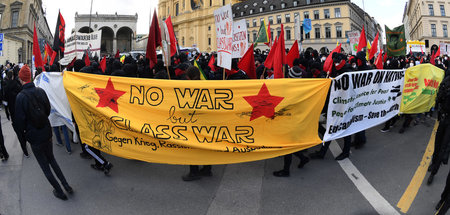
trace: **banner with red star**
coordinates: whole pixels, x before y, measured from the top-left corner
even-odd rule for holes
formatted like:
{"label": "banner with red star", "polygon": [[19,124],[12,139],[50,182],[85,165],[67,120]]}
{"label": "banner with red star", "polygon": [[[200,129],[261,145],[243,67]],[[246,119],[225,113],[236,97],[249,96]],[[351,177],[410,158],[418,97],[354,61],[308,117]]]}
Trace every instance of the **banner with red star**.
{"label": "banner with red star", "polygon": [[238,163],[266,159],[288,154],[320,144],[321,140],[318,136],[318,121],[323,108],[331,81],[330,79],[288,79],[266,80],[212,81],[184,81],[126,78],[70,72],[64,72],[64,86],[75,118],[78,125],[82,142],[113,155],[125,158],[157,163],[202,165]]}

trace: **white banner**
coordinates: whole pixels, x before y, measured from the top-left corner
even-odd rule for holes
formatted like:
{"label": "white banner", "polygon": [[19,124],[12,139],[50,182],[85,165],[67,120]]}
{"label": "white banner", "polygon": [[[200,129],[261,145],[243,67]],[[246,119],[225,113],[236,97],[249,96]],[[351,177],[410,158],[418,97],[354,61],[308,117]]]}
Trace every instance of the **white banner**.
{"label": "white banner", "polygon": [[215,22],[217,39],[217,64],[218,66],[226,69],[231,70],[232,57],[233,35],[232,36],[233,30],[233,19],[231,5],[229,4],[214,11]]}
{"label": "white banner", "polygon": [[425,46],[425,42],[415,41],[410,41],[408,42],[407,43],[407,47],[406,54],[409,54],[410,52],[417,53],[422,53],[427,54],[427,51]]}
{"label": "white banner", "polygon": [[66,125],[73,133],[74,142],[78,142],[78,138],[76,134],[74,125],[72,121],[72,114],[71,109],[65,90],[63,83],[63,73],[59,72],[43,72],[34,80],[35,86],[43,89],[46,93],[50,102],[51,108],[49,119],[52,127]]}
{"label": "white banner", "polygon": [[360,32],[358,31],[352,31],[354,32],[349,32],[348,34],[348,38],[350,42],[350,44],[352,55],[356,55],[357,53],[357,48],[360,36]]}
{"label": "white banner", "polygon": [[83,55],[84,55],[85,51],[88,51],[91,57],[97,56],[100,58],[101,39],[102,31],[95,31],[95,32],[88,34],[76,32],[69,37],[66,41],[65,45],[64,58],[59,62],[63,65],[66,65],[72,61],[75,56],[79,59],[82,59]]}
{"label": "white banner", "polygon": [[441,48],[440,53],[442,55],[449,55],[450,53],[450,42],[442,42],[441,40],[440,45],[440,50]]}
{"label": "white banner", "polygon": [[352,72],[343,74],[334,79],[330,91],[330,97],[327,115],[327,129],[324,137],[324,141],[329,141],[343,137],[362,131],[380,124],[388,120],[399,113],[404,76],[404,70],[367,70],[369,71]]}
{"label": "white banner", "polygon": [[247,20],[243,19],[233,23],[233,37],[232,58],[242,58],[243,56],[246,52],[248,48],[247,28],[246,21]]}

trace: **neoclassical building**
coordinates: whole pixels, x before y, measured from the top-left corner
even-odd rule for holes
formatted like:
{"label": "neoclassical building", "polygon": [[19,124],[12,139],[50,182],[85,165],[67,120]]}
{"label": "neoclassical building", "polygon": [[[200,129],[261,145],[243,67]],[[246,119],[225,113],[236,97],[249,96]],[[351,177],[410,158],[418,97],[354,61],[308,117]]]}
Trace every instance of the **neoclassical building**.
{"label": "neoclassical building", "polygon": [[[361,31],[364,23],[365,23],[368,38],[372,43],[377,31],[383,36],[383,30],[373,17],[363,11],[360,7],[348,0],[284,0],[280,1],[260,0],[160,0],[159,5],[159,16],[162,20],[172,15],[172,20],[178,41],[182,46],[196,46],[202,51],[212,51],[216,50],[216,39],[215,25],[213,15],[214,10],[219,8],[226,4],[232,3],[233,17],[235,21],[245,19],[247,22],[249,42],[253,42],[261,25],[262,20],[265,20],[266,24],[271,23],[271,32],[277,36],[281,31],[281,24],[284,24],[286,47],[290,47],[295,42],[294,20],[297,15],[302,22],[306,17],[312,20],[312,30],[309,35],[305,35],[303,43],[303,49],[310,48],[321,50],[333,50],[337,42],[344,43],[343,47],[346,52],[350,52],[350,46],[347,42],[347,33],[351,31]],[[261,43],[257,48],[264,49],[269,48]],[[379,44],[382,44],[382,36],[380,36]]]}
{"label": "neoclassical building", "polygon": [[47,41],[51,46],[53,42],[53,37],[52,35],[46,19],[46,15],[42,7],[42,0],[2,0],[0,3],[0,33],[4,33],[3,50],[3,56],[0,56],[0,65],[5,63],[7,61],[15,63],[26,63],[31,65],[32,61],[33,37],[33,28],[35,22],[36,24],[38,38],[42,54],[44,50],[44,45]]}
{"label": "neoclassical building", "polygon": [[405,26],[405,33],[408,40],[417,40],[425,43],[428,53],[432,47],[435,51],[440,43],[450,43],[448,31],[450,24],[450,0],[409,0],[405,7],[403,18],[403,22]]}
{"label": "neoclassical building", "polygon": [[[96,13],[91,15],[87,14],[81,14],[75,13],[75,31],[82,33],[88,33],[94,31],[102,31],[101,46],[101,54],[115,54],[118,49],[121,52],[128,52],[134,50],[135,43],[136,37],[136,30],[138,15],[119,15],[116,13],[111,15],[101,14]],[[89,23],[91,20],[90,28],[89,27]]]}

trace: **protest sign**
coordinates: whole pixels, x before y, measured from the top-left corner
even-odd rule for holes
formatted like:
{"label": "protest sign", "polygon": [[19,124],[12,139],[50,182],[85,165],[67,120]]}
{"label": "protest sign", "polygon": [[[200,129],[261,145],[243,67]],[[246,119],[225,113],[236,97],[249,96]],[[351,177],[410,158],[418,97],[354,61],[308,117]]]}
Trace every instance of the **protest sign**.
{"label": "protest sign", "polygon": [[266,159],[291,153],[317,145],[321,142],[317,132],[320,113],[324,104],[331,80],[327,79],[294,79],[222,81],[182,81],[154,80],[105,76],[71,72],[64,72],[64,84],[71,107],[79,128],[82,142],[113,155],[126,158],[158,163],[199,165],[236,163]]}
{"label": "protest sign", "polygon": [[427,54],[426,45],[425,47],[425,42],[417,41],[408,41],[407,43],[407,47],[406,54],[410,54],[410,52],[421,53]]}
{"label": "protest sign", "polygon": [[74,58],[81,59],[87,50],[91,57],[97,56],[100,57],[101,39],[102,31],[96,31],[88,34],[76,32],[71,35],[66,41],[64,54],[64,58],[61,61],[61,65],[66,65],[71,62]]}
{"label": "protest sign", "polygon": [[243,56],[246,52],[248,48],[248,42],[246,20],[244,19],[233,23],[233,37],[232,58],[242,58]]}
{"label": "protest sign", "polygon": [[404,87],[403,92],[400,112],[403,113],[412,114],[428,112],[434,106],[438,88],[443,79],[445,74],[444,70],[441,69],[430,64],[422,64],[410,68],[405,72]]}
{"label": "protest sign", "polygon": [[217,66],[230,70],[231,70],[233,39],[233,19],[231,5],[226,5],[214,11],[215,23],[216,28],[217,46]]}
{"label": "protest sign", "polygon": [[357,72],[344,73],[333,80],[331,89],[327,115],[327,129],[324,137],[324,141],[329,141],[350,135],[377,125],[387,121],[398,113],[400,107],[401,95],[401,90],[404,74],[404,70],[370,70]]}
{"label": "protest sign", "polygon": [[348,40],[349,38],[352,54],[352,55],[356,55],[357,51],[358,44],[360,36],[360,32],[358,31],[351,31],[353,32],[348,32]]}

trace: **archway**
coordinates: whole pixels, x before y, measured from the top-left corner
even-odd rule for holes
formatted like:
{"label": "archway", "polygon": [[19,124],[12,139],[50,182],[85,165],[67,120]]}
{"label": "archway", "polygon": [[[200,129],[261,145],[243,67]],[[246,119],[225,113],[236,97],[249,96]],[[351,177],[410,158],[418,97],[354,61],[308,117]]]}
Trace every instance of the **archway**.
{"label": "archway", "polygon": [[102,55],[109,54],[114,54],[115,51],[113,49],[114,31],[109,27],[105,26],[98,29],[102,31],[101,42],[101,53]]}
{"label": "archway", "polygon": [[123,27],[118,30],[116,35],[117,41],[117,47],[120,51],[121,52],[128,52],[132,50],[133,35],[133,31],[128,27]]}
{"label": "archway", "polygon": [[78,31],[78,32],[83,33],[90,33],[94,31],[93,29],[88,27],[89,26],[87,26],[80,28]]}

